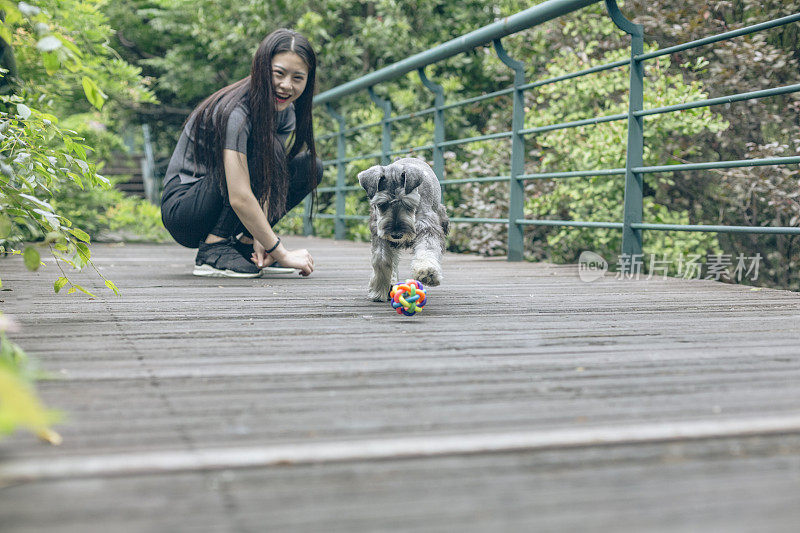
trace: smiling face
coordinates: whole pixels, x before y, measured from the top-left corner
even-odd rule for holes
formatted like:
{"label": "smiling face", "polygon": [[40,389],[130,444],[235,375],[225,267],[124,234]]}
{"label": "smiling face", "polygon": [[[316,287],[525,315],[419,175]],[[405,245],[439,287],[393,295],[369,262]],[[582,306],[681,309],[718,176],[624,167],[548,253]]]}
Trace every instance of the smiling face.
{"label": "smiling face", "polygon": [[272,76],[273,88],[275,95],[276,108],[280,111],[285,109],[302,94],[306,87],[308,76],[308,67],[302,58],[297,54],[293,52],[281,52],[273,56],[272,61]]}

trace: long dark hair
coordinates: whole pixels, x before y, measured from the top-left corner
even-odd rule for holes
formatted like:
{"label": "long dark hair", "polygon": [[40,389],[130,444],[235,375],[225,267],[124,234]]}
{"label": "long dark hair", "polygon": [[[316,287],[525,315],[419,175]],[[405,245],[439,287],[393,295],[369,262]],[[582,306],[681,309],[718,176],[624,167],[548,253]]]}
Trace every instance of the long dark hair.
{"label": "long dark hair", "polygon": [[310,190],[315,190],[317,185],[316,150],[314,141],[312,117],[312,101],[315,87],[316,55],[309,41],[298,32],[287,29],[278,29],[269,34],[260,44],[253,58],[251,75],[219,90],[203,101],[193,113],[194,121],[192,132],[194,139],[195,160],[204,166],[212,177],[217,180],[223,192],[227,191],[222,157],[228,121],[231,113],[238,105],[243,104],[248,108],[251,129],[248,141],[248,165],[252,190],[262,206],[266,201],[270,220],[285,215],[289,176],[285,160],[276,156],[275,118],[277,113],[272,76],[272,57],[283,52],[293,52],[303,59],[308,68],[306,86],[302,94],[294,101],[296,124],[293,140],[287,159],[291,159],[304,149],[310,153],[311,168],[308,177]]}

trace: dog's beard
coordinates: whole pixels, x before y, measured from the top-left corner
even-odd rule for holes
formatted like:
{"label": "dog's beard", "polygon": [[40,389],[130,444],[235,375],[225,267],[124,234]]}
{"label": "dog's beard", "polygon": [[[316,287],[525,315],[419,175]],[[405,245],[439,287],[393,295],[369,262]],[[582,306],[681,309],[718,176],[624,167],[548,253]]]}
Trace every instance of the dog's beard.
{"label": "dog's beard", "polygon": [[394,244],[401,245],[412,243],[416,237],[415,224],[413,216],[411,213],[396,212],[383,214],[376,212],[377,217],[377,235],[378,237]]}

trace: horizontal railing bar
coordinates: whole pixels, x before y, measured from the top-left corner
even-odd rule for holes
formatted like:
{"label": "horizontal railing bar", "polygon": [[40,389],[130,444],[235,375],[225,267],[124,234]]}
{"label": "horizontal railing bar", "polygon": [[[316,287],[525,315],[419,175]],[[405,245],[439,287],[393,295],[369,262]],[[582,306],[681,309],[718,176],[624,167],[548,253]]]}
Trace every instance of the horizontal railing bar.
{"label": "horizontal railing bar", "polygon": [[419,111],[393,117],[391,117],[386,121],[390,123],[426,115],[432,113],[436,111],[436,107],[431,107]]}
{"label": "horizontal railing bar", "polygon": [[385,81],[395,79],[417,69],[487,44],[495,40],[548,21],[598,2],[600,0],[549,0],[545,2],[456,38],[433,48],[419,53],[398,62],[319,94],[313,99],[317,105],[330,102]]}
{"label": "horizontal railing bar", "polygon": [[570,221],[552,220],[541,220],[519,219],[515,221],[516,224],[525,225],[559,226],[570,227],[600,228],[615,229],[623,229],[623,223],[607,222]]}
{"label": "horizontal railing bar", "polygon": [[368,220],[370,216],[364,215],[343,215],[327,214],[324,213],[320,214],[316,214],[314,218],[327,219],[336,219],[336,218],[344,220]]}
{"label": "horizontal railing bar", "polygon": [[[651,173],[711,169],[792,164],[800,164],[800,155],[799,156],[785,157],[727,161],[640,167],[636,167],[631,170],[636,173]],[[525,174],[517,178],[521,180],[580,177],[621,175],[625,174],[625,169],[620,168],[616,169],[610,169],[545,173]],[[391,152],[392,155],[431,148],[429,146],[401,151]],[[380,154],[371,154],[373,155],[346,159],[345,163],[357,159],[366,159],[380,156]],[[470,180],[447,180],[447,183],[455,183],[481,180],[481,177]],[[334,161],[327,161],[322,164],[336,163]],[[484,180],[490,182],[493,178]]]}
{"label": "horizontal railing bar", "polygon": [[[364,160],[374,158],[379,158],[383,155],[379,152],[370,154],[355,156],[348,158],[342,159],[340,163],[346,163],[358,160]],[[327,166],[332,164],[336,164],[339,160],[327,160],[323,162],[323,166]]]}
{"label": "horizontal railing bar", "polygon": [[494,176],[492,177],[469,178],[461,179],[443,180],[439,183],[442,185],[446,185],[464,183],[492,182],[510,181],[510,176]]}
{"label": "horizontal railing bar", "polygon": [[524,135],[534,133],[539,133],[588,125],[593,125],[608,122],[623,120],[628,118],[628,113],[618,114],[608,116],[569,122],[545,126],[529,128],[517,131],[519,134]]}
{"label": "horizontal railing bar", "polygon": [[[512,132],[500,132],[498,133],[490,134],[474,137],[448,141],[438,144],[439,147],[445,147],[460,144],[467,144],[467,143],[506,137],[511,137]],[[388,152],[387,155],[391,156],[432,149],[437,145],[429,144],[416,147]],[[369,159],[375,157],[381,157],[380,153],[367,154],[369,155],[351,157],[341,161],[344,163],[359,160]],[[337,163],[337,160],[327,160],[323,162],[323,166],[328,166]]]}
{"label": "horizontal railing bar", "polygon": [[408,148],[408,149],[395,150],[387,153],[387,155],[391,156],[405,154],[415,152],[417,151],[430,150],[434,148],[434,144],[428,144],[430,145],[425,145],[417,147]]}
{"label": "horizontal railing bar", "polygon": [[[528,174],[522,175],[517,178],[521,180],[544,179],[567,178],[577,177],[604,176],[625,175],[625,168],[609,169],[582,171],[556,172],[550,173]],[[444,180],[439,183],[442,185],[447,185],[465,183],[494,182],[510,181],[510,176],[506,175],[502,176],[497,176]],[[337,189],[333,187],[321,187],[316,190],[319,192],[332,192]],[[341,189],[346,191],[351,190],[358,190],[360,186],[349,186]]]}
{"label": "horizontal railing bar", "polygon": [[512,93],[515,89],[512,87],[500,90],[459,101],[443,105],[440,109],[445,110],[464,105],[477,102],[488,99],[494,97]]}
{"label": "horizontal railing bar", "polygon": [[635,173],[649,173],[711,169],[746,167],[774,165],[796,164],[800,163],[800,156],[794,156],[792,157],[783,157],[715,162],[684,164],[641,167],[636,167],[631,170]]}
{"label": "horizontal railing bar", "polygon": [[518,177],[521,180],[543,179],[560,178],[585,177],[594,176],[603,176],[624,175],[626,171],[623,167],[616,169],[603,169],[599,170],[577,171],[543,173],[525,174]]}
{"label": "horizontal railing bar", "polygon": [[316,140],[325,140],[329,138],[333,138],[340,134],[348,135],[362,130],[374,127],[378,127],[382,126],[382,122],[375,122],[356,126],[346,129],[341,132],[335,132],[319,136]]}
{"label": "horizontal railing bar", "polygon": [[449,220],[452,223],[489,223],[508,224],[508,219],[490,218],[476,218],[454,217],[450,217]]}
{"label": "horizontal railing bar", "polygon": [[635,55],[635,60],[639,61],[646,60],[665,55],[725,40],[790,23],[796,21],[800,20],[800,14],[794,14],[774,20],[746,27],[705,38],[644,54]]}
{"label": "horizontal railing bar", "polygon": [[[602,228],[611,229],[622,229],[623,223],[607,222],[571,221],[553,220],[541,220],[517,219],[515,223],[521,225],[561,226],[568,227]],[[508,224],[508,219],[490,218],[475,218],[453,217],[448,220],[453,223],[489,223]]]}
{"label": "horizontal railing bar", "polygon": [[344,191],[344,192],[361,190],[362,188],[359,186],[354,185],[352,186],[345,186],[340,188],[334,187],[319,187],[315,190],[319,193],[326,193],[340,191]]}
{"label": "horizontal railing bar", "polygon": [[[434,148],[433,144],[388,152],[385,154],[391,156],[405,154],[417,151],[429,150]],[[358,160],[364,160],[374,158],[379,158],[383,155],[380,153],[372,153],[374,154],[369,154],[351,157],[341,160],[342,163],[346,163]],[[332,160],[326,160],[322,162],[323,166],[336,165],[338,160],[334,159]]]}
{"label": "horizontal railing bar", "polygon": [[626,59],[602,65],[597,66],[567,74],[522,85],[518,88],[525,90],[563,81],[606,70],[608,70],[622,66],[630,65],[630,60]]}
{"label": "horizontal railing bar", "polygon": [[444,142],[438,144],[439,147],[444,147],[481,141],[499,138],[510,137],[512,136],[512,132],[500,132],[492,134],[483,135],[474,137],[452,140]]}
{"label": "horizontal railing bar", "polygon": [[[587,125],[593,125],[607,122],[628,119],[628,114],[618,114],[608,116],[551,125],[520,130],[518,133],[524,135],[534,133],[538,133]],[[366,126],[362,126],[345,130],[344,135],[368,127],[380,126],[380,123],[374,123]],[[414,114],[410,114],[391,118],[387,121],[392,122],[420,115],[421,113]],[[511,136],[511,131],[499,134],[491,134],[499,136]],[[318,138],[321,139],[332,137],[337,134],[329,134]],[[447,143],[456,143],[466,140],[461,140],[447,141]],[[467,141],[478,140],[483,140],[478,138],[472,138]],[[426,148],[430,148],[434,145],[426,145]],[[640,112],[636,114],[645,114],[648,112]],[[783,91],[787,93],[793,91]],[[447,109],[447,105],[442,109]],[[446,146],[445,143],[440,146]],[[797,90],[800,90],[799,85]]]}
{"label": "horizontal railing bar", "polygon": [[[763,234],[800,234],[800,227],[775,227],[741,226],[697,225],[684,225],[637,223],[630,224],[633,229],[665,231],[707,232],[714,233],[740,233]],[[575,227],[616,229],[622,229],[623,223],[605,222],[546,220],[519,219],[514,222],[521,225],[529,225]],[[453,217],[448,220],[454,223],[491,223],[508,224],[508,219],[490,218],[475,218]],[[345,220],[369,220],[369,215],[344,215],[338,216],[334,214],[318,214],[314,217],[325,219],[339,218]]]}
{"label": "horizontal railing bar", "polygon": [[684,225],[662,224],[634,223],[630,225],[634,229],[668,231],[706,232],[725,233],[745,233],[768,234],[800,234],[800,227],[770,227],[748,226],[730,226],[708,225]]}
{"label": "horizontal railing bar", "polygon": [[382,126],[382,122],[376,122],[356,126],[346,129],[342,132],[346,135],[367,129]]}
{"label": "horizontal railing bar", "polygon": [[646,116],[665,113],[675,111],[742,101],[796,92],[800,91],[800,84],[792,85],[762,90],[703,100],[638,111],[632,113],[636,116]]}

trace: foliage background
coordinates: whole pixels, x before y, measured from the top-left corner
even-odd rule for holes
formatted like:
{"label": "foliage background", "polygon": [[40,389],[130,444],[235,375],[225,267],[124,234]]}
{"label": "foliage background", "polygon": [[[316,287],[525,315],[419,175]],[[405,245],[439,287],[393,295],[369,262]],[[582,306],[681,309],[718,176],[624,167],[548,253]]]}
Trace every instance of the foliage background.
{"label": "foliage background", "polygon": [[[161,105],[136,107],[140,119],[155,125],[159,148],[167,155],[188,112],[207,94],[248,74],[251,55],[260,39],[277,26],[294,27],[311,38],[319,57],[319,91],[323,91],[541,2],[467,0],[462,2],[324,0],[299,2],[152,0],[124,0],[105,8],[116,31],[113,46],[127,61],[141,67]],[[646,118],[646,163],[661,164],[794,155],[800,150],[797,94]],[[795,166],[656,174],[646,177],[645,220],[658,223],[761,225],[798,225],[798,172]],[[657,106],[760,89],[798,82],[798,23],[663,57],[647,64],[646,106]],[[503,40],[513,57],[524,61],[530,81],[627,57],[627,39],[609,20],[602,3]],[[683,2],[628,0],[622,6],[628,17],[644,25],[648,49],[661,48],[800,11],[800,0]],[[647,232],[645,253],[676,257],[682,253],[763,255],[766,263],[756,284],[799,289],[797,237],[787,236]],[[627,70],[618,69],[527,92],[526,127],[626,111]],[[526,172],[624,167],[624,121],[528,137]],[[623,189],[616,178],[527,183],[526,217],[571,220],[620,220]],[[428,68],[429,77],[445,87],[448,102],[507,87],[511,72],[485,47]],[[584,248],[615,258],[621,245],[619,231],[533,227],[526,230],[526,253],[531,260],[574,261]],[[452,149],[447,159],[447,179],[507,174],[509,142],[489,141]],[[446,113],[448,139],[508,130],[510,122],[510,98],[500,98]],[[507,185],[486,183],[447,188],[446,196],[452,215],[503,218],[507,208]],[[454,227],[450,249],[496,255],[505,253],[505,227],[459,224]],[[413,73],[396,82],[377,86],[377,92],[392,101],[395,114],[410,112],[432,105],[432,98]],[[432,142],[433,121],[420,119],[394,124],[393,147],[419,146]],[[380,111],[362,94],[340,103],[350,125],[380,120]],[[374,152],[380,141],[379,127],[348,137],[348,156]],[[357,192],[347,197],[348,214],[366,214],[365,204]],[[349,184],[355,184],[355,174],[376,160],[350,162],[347,169]],[[333,130],[334,122],[322,111],[317,113],[318,133]],[[367,238],[363,225],[350,222],[349,238]],[[317,234],[332,235],[332,221],[317,220]],[[335,155],[334,141],[319,143],[325,159]],[[320,212],[333,212],[332,197],[321,195]],[[299,220],[285,220],[280,231],[299,230]],[[325,185],[334,184],[334,168],[327,168]]]}

